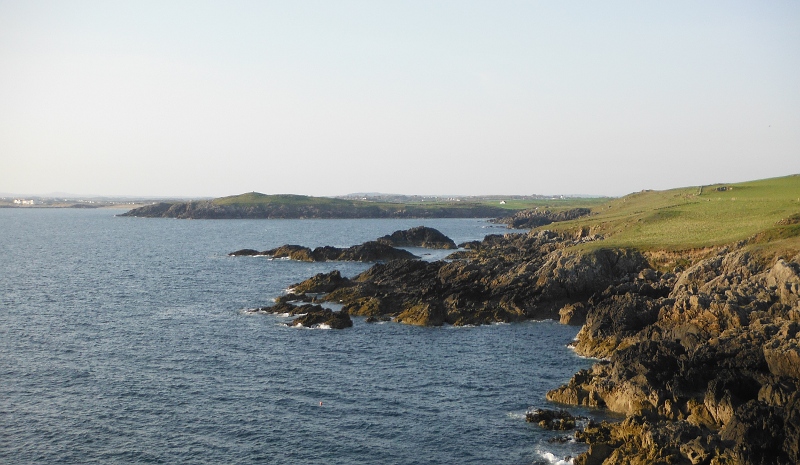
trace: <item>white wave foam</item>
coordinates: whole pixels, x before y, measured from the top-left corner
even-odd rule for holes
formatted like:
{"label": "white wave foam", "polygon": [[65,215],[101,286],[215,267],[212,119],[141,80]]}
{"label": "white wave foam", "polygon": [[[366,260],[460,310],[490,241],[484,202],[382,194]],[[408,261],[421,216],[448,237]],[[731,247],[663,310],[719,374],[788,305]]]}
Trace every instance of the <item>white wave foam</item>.
{"label": "white wave foam", "polygon": [[573,465],[574,461],[572,458],[568,459],[562,459],[558,457],[552,453],[547,451],[537,450],[537,454],[549,464],[558,465]]}
{"label": "white wave foam", "polygon": [[526,418],[526,413],[512,412],[508,412],[507,415],[510,418],[517,420],[525,420]]}

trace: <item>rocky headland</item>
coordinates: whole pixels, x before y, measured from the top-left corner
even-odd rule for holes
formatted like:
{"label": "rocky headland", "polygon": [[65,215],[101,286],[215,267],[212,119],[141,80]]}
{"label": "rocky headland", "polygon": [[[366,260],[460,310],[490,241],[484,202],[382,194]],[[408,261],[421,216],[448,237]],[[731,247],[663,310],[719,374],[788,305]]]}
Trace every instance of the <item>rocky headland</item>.
{"label": "rocky headland", "polygon": [[499,206],[478,202],[416,203],[411,204],[388,202],[379,202],[333,198],[283,194],[279,195],[269,195],[253,192],[240,195],[215,199],[180,202],[160,202],[133,209],[118,216],[152,218],[203,219],[309,219],[404,218],[491,218],[507,214],[510,211]]}
{"label": "rocky headland", "polygon": [[[577,247],[599,239],[577,233],[560,233],[544,230],[525,234],[491,235],[452,256],[453,260],[432,262],[409,260],[381,263],[348,280],[337,272],[320,274],[292,286],[292,298],[316,303],[335,302],[343,305],[343,313],[416,325],[474,325],[530,319],[558,319],[565,324],[583,325],[573,346],[578,354],[602,359],[591,369],[578,372],[569,383],[548,393],[549,401],[607,409],[628,416],[622,422],[589,423],[576,437],[590,445],[589,451],[576,459],[575,464],[671,463],[702,464],[794,464],[800,457],[800,256],[770,257],[749,251],[747,242],[666,257],[663,252]],[[686,259],[694,263],[683,269]]]}
{"label": "rocky headland", "polygon": [[307,305],[334,302],[343,306],[340,313],[415,325],[475,325],[531,319],[558,319],[561,323],[582,326],[572,346],[577,354],[598,359],[591,369],[579,371],[566,384],[547,393],[547,399],[558,404],[605,409],[625,416],[620,422],[578,421],[562,410],[531,412],[527,420],[561,432],[579,426],[573,438],[588,444],[588,451],[573,460],[576,465],[669,464],[718,465],[800,464],[800,246],[800,177],[788,177],[717,189],[685,189],[660,193],[645,190],[610,204],[577,221],[560,222],[522,234],[493,235],[464,244],[444,261],[394,260],[377,264],[350,279],[337,272],[319,274],[292,286],[291,294],[278,299],[278,306],[292,300]]}

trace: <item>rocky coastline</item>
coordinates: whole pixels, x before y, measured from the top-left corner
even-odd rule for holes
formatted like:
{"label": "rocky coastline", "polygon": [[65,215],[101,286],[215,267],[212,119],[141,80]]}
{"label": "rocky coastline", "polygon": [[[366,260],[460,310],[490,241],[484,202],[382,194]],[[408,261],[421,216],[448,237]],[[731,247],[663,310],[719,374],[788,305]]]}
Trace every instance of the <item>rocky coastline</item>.
{"label": "rocky coastline", "polygon": [[[603,238],[584,231],[558,232],[543,230],[523,234],[489,235],[484,240],[466,243],[446,261],[390,260],[349,279],[336,272],[320,274],[292,286],[292,294],[279,300],[277,311],[284,313],[290,300],[310,305],[333,303],[341,305],[343,314],[416,325],[475,325],[531,319],[559,319],[562,323],[582,326],[573,347],[578,354],[600,359],[591,369],[578,372],[568,383],[546,394],[555,403],[606,409],[626,416],[621,422],[590,422],[574,436],[589,445],[589,451],[574,459],[574,464],[796,464],[800,457],[800,255],[764,254],[746,240],[728,246],[681,252],[597,248]],[[571,422],[559,416],[559,430]]]}

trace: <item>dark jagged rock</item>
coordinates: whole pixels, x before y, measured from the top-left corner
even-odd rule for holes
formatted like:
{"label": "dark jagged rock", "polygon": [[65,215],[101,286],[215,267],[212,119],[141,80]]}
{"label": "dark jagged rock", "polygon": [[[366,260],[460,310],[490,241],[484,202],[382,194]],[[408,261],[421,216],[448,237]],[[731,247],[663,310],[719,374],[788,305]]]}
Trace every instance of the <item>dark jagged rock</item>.
{"label": "dark jagged rock", "polygon": [[[566,304],[578,302],[624,280],[634,280],[647,263],[640,253],[624,250],[601,250],[571,254],[564,253],[564,247],[577,243],[569,237],[544,231],[533,234],[500,236],[489,236],[460,260],[448,262],[394,261],[374,266],[346,283],[329,288],[319,300],[342,303],[351,314],[369,316],[387,315],[402,323],[421,325],[440,325],[444,323],[459,325],[473,325],[517,321],[528,318],[557,318],[559,310]],[[317,288],[312,282],[299,285]]]}
{"label": "dark jagged rock", "polygon": [[287,258],[293,260],[311,262],[338,261],[354,261],[371,262],[395,260],[410,260],[418,258],[410,252],[373,241],[343,249],[329,246],[319,247],[312,249],[298,245],[285,245],[272,249],[260,252],[250,249],[244,249],[228,254],[233,256],[250,255],[258,255],[269,256],[273,258]]}
{"label": "dark jagged rock", "polygon": [[526,422],[532,423],[536,423],[543,429],[565,431],[575,429],[577,418],[567,411],[562,409],[558,410],[542,409],[537,409],[526,413]]}
{"label": "dark jagged rock", "polygon": [[546,394],[549,400],[568,404],[603,407],[629,416],[624,422],[604,424],[605,434],[586,428],[585,440],[593,446],[574,463],[673,463],[758,465],[763,464],[794,464],[800,462],[800,356],[800,307],[796,283],[800,280],[798,257],[766,264],[735,248],[699,261],[676,276],[666,273],[660,276],[644,271],[632,283],[622,283],[589,298],[587,320],[579,335],[576,350],[582,355],[603,356],[610,358],[576,374],[569,383]]}
{"label": "dark jagged rock", "polygon": [[290,325],[295,326],[315,327],[326,325],[333,329],[340,329],[352,327],[353,323],[348,313],[343,311],[335,312],[328,308],[324,308],[320,305],[309,304],[305,304],[298,306],[285,302],[278,302],[275,306],[258,308],[257,311],[262,313],[285,314],[298,317],[293,320]]}
{"label": "dark jagged rock", "polygon": [[328,293],[338,288],[351,285],[349,278],[343,277],[337,269],[328,273],[320,273],[300,283],[292,284],[290,287],[292,295],[298,295],[302,296],[306,293]]}
{"label": "dark jagged rock", "polygon": [[275,299],[276,303],[283,304],[281,303],[304,302],[312,302],[313,298],[303,293],[299,294],[292,292],[289,293],[281,296]]}
{"label": "dark jagged rock", "polygon": [[363,244],[351,247],[343,250],[337,259],[345,261],[363,261],[367,262],[397,260],[411,260],[419,258],[409,252],[401,249],[397,249],[388,245],[373,241],[368,241]]}
{"label": "dark jagged rock", "polygon": [[453,249],[457,248],[455,242],[434,228],[420,226],[405,230],[400,230],[377,239],[377,242],[395,247],[421,247],[437,249]]}
{"label": "dark jagged rock", "polygon": [[316,305],[311,308],[307,309],[306,314],[292,321],[292,325],[298,325],[310,327],[326,325],[333,329],[342,329],[354,326],[348,313],[341,311],[338,312]]}
{"label": "dark jagged rock", "polygon": [[492,221],[499,223],[506,224],[509,228],[522,229],[530,229],[550,224],[556,222],[573,220],[590,214],[591,210],[587,208],[577,208],[569,210],[555,212],[538,208],[520,211],[509,217],[500,218]]}
{"label": "dark jagged rock", "polygon": [[261,252],[261,255],[271,256],[273,258],[287,258],[298,261],[315,261],[312,255],[312,251],[307,247],[296,245],[287,244],[279,247]]}

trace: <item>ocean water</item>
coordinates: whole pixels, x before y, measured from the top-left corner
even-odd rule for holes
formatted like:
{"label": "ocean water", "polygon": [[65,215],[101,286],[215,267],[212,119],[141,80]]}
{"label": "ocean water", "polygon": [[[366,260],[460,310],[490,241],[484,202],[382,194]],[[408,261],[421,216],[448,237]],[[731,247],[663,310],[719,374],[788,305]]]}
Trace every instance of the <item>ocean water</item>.
{"label": "ocean water", "polygon": [[547,407],[545,392],[567,381],[574,372],[591,364],[566,349],[578,330],[548,321],[474,327],[421,328],[391,323],[369,324],[355,317],[353,328],[344,330],[301,329],[284,326],[286,318],[248,313],[247,309],[268,304],[287,287],[314,274],[337,269],[351,277],[370,265],[355,263],[303,263],[254,257],[228,257],[226,253],[243,248],[265,249],[284,244],[349,246],[419,224],[435,227],[459,242],[507,231],[478,219],[414,220],[190,220],[117,218],[119,210],[0,209],[0,463],[212,463],[385,464],[514,464],[559,463],[582,450],[581,444],[548,442],[557,435],[524,422],[524,414],[530,407]]}

